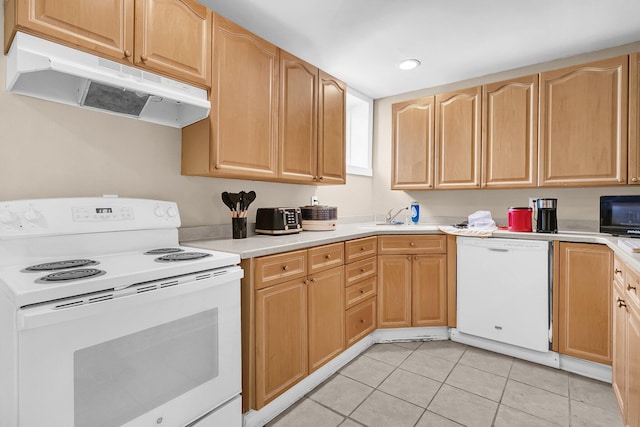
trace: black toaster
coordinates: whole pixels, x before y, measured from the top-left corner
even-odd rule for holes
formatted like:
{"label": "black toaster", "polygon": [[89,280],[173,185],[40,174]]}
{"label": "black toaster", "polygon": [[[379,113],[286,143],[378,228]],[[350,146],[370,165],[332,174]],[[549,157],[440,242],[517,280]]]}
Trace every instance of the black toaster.
{"label": "black toaster", "polygon": [[274,208],[258,208],[256,214],[256,226],[255,231],[256,233],[277,235],[297,233],[302,231],[302,216],[300,208],[289,208],[278,207]]}

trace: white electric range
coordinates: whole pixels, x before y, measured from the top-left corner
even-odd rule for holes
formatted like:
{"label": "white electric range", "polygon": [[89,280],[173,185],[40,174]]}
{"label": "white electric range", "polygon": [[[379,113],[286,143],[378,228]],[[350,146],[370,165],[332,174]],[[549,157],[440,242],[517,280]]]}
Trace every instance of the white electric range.
{"label": "white electric range", "polygon": [[182,247],[178,241],[179,213],[176,203],[152,200],[103,197],[23,200],[0,202],[0,337],[0,426],[130,426],[241,425],[240,279],[244,276],[236,254]]}

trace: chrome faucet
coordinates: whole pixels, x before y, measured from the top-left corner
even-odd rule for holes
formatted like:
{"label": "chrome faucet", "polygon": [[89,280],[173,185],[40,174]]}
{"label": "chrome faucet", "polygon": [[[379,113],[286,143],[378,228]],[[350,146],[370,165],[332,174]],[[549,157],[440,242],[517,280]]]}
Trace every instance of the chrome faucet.
{"label": "chrome faucet", "polygon": [[385,222],[388,224],[393,224],[395,219],[402,211],[407,210],[410,208],[408,207],[402,207],[404,208],[400,208],[394,215],[391,215],[393,208],[389,210],[385,218]]}

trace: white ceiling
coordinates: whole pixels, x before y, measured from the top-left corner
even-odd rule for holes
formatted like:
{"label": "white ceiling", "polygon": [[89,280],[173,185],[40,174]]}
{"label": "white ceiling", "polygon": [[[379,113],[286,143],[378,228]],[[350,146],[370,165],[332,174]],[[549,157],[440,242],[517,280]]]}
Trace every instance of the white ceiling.
{"label": "white ceiling", "polygon": [[[640,0],[321,0],[198,0],[211,9],[280,47],[334,75],[355,89],[375,99],[406,92],[440,85],[632,42],[640,41]],[[405,58],[418,58],[423,65],[411,71],[400,71],[396,64]]]}

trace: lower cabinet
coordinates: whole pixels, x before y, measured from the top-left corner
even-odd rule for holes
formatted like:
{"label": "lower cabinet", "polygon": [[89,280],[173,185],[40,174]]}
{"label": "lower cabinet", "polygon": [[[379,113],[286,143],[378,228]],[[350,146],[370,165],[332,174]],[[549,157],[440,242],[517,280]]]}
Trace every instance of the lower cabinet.
{"label": "lower cabinet", "polygon": [[[340,242],[304,250],[261,257],[254,261],[255,312],[255,409],[261,408],[337,355],[345,350],[344,244]],[[298,277],[282,282],[282,278],[290,274]],[[251,402],[251,391],[243,390],[250,396],[244,397]],[[244,375],[251,376],[251,366]],[[245,403],[245,410],[253,405]],[[247,387],[251,389],[251,380]]]}
{"label": "lower cabinet", "polygon": [[447,326],[447,270],[446,237],[430,235],[398,235],[396,236],[379,236],[378,244],[378,327],[385,328],[420,326]]}
{"label": "lower cabinet", "polygon": [[559,262],[559,281],[558,286],[559,298],[558,337],[560,353],[578,358],[611,365],[612,361],[612,295],[613,253],[606,245],[578,243],[560,242],[558,246]]}
{"label": "lower cabinet", "polygon": [[352,240],[345,242],[346,264],[345,268],[346,274],[344,294],[346,312],[345,313],[346,347],[350,346],[371,333],[376,329],[377,291],[377,236]]}
{"label": "lower cabinet", "polygon": [[613,355],[613,390],[623,416],[625,426],[632,427],[640,427],[640,357],[640,307],[636,293],[639,275],[634,271],[630,269],[620,260],[616,257],[614,266],[613,291],[613,308],[614,312],[613,321],[614,342]]}

